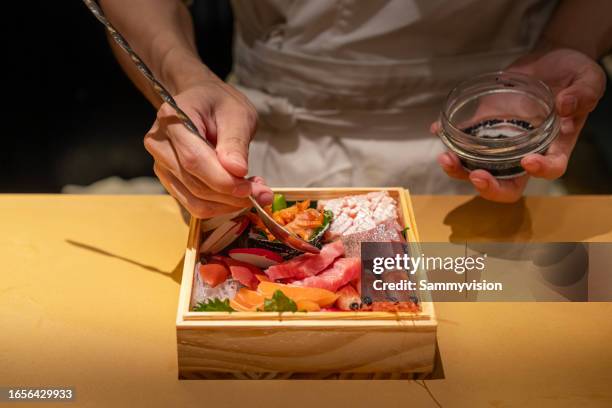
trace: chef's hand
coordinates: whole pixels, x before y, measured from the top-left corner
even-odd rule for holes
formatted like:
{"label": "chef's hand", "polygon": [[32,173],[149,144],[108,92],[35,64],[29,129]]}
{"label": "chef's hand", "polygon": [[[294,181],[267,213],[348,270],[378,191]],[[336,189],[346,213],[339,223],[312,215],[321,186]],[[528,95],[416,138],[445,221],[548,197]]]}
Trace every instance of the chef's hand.
{"label": "chef's hand", "polygon": [[200,133],[215,145],[215,149],[210,148],[203,140],[186,129],[170,106],[164,103],[158,111],[156,120],[144,140],[145,147],[155,160],[154,170],[164,187],[193,215],[200,218],[207,218],[225,213],[233,212],[250,205],[247,196],[252,193],[260,203],[267,204],[272,201],[272,193],[261,178],[244,179],[248,171],[248,154],[249,144],[256,128],[257,115],[254,108],[243,94],[216,78],[191,85],[175,96],[176,102],[195,124]]}
{"label": "chef's hand", "polygon": [[[450,177],[470,181],[484,199],[500,202],[514,202],[520,199],[530,176],[552,180],[560,177],[565,173],[569,158],[588,115],[595,108],[605,89],[605,74],[595,61],[580,52],[569,49],[555,49],[544,52],[535,52],[520,59],[507,68],[507,71],[528,74],[541,80],[551,88],[555,97],[555,109],[561,120],[559,137],[553,142],[545,154],[531,154],[522,159],[521,164],[528,174],[516,178],[505,180],[498,180],[485,170],[476,170],[469,172],[463,169],[457,156],[449,151],[438,156],[438,163]],[[441,125],[437,122],[431,125],[431,132],[436,134]]]}

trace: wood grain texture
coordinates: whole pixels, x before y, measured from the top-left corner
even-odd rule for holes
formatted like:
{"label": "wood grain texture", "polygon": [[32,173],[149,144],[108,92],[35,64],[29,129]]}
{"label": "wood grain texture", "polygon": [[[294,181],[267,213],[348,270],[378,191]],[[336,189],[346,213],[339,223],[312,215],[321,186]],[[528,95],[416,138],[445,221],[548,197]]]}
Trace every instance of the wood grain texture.
{"label": "wood grain texture", "polygon": [[249,327],[230,328],[226,327],[182,329],[177,330],[179,371],[181,376],[188,377],[193,373],[204,372],[210,376],[213,372],[232,373],[308,373],[322,375],[337,373],[362,373],[371,376],[375,373],[399,373],[430,372],[433,368],[433,357],[435,353],[435,327],[414,329],[412,323],[405,325],[399,323],[392,327],[377,328],[367,327],[295,327],[291,328]]}
{"label": "wood grain texture", "polygon": [[203,380],[207,379],[214,380],[410,380],[427,379],[428,373],[348,373],[328,372],[306,373],[284,372],[232,372],[202,371],[183,371],[179,378],[183,380]]}
{"label": "wood grain texture", "polygon": [[404,189],[402,195],[403,197],[402,204],[404,207],[402,212],[408,216],[409,220],[409,225],[411,228],[409,231],[409,241],[418,242],[420,241],[416,219],[410,194],[408,189]]}
{"label": "wood grain texture", "polygon": [[190,226],[187,245],[183,265],[183,270],[179,295],[177,319],[177,325],[184,320],[184,315],[189,312],[192,288],[193,289],[194,274],[195,266],[198,260],[198,250],[200,242],[200,220],[196,218],[192,217],[190,221]]}
{"label": "wood grain texture", "polygon": [[[179,377],[188,379],[227,378],[245,379],[254,378],[278,379],[297,378],[333,378],[344,379],[405,378],[432,371],[435,352],[437,322],[429,294],[418,294],[423,301],[421,313],[362,312],[254,313],[191,312],[189,306],[200,239],[199,220],[192,218],[186,253],[176,322]],[[419,253],[418,234],[408,192],[400,188],[358,188],[292,189],[274,189],[284,194],[288,200],[326,199],[385,190],[397,201],[400,225],[408,227],[407,238],[413,252]]]}

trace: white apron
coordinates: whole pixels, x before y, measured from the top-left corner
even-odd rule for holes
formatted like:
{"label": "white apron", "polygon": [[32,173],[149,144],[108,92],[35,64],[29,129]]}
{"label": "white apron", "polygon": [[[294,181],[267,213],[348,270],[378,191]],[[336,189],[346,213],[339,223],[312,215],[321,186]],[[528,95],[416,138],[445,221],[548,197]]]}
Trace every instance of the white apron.
{"label": "white apron", "polygon": [[300,0],[232,0],[238,29],[235,47],[234,83],[252,101],[259,113],[260,124],[250,152],[250,169],[252,174],[262,175],[271,186],[404,186],[416,193],[461,193],[474,192],[469,184],[448,178],[436,163],[436,155],[444,150],[442,143],[428,132],[429,126],[437,117],[443,98],[454,85],[471,75],[503,68],[531,48],[554,6],[554,2],[537,0],[426,0],[310,1]]}

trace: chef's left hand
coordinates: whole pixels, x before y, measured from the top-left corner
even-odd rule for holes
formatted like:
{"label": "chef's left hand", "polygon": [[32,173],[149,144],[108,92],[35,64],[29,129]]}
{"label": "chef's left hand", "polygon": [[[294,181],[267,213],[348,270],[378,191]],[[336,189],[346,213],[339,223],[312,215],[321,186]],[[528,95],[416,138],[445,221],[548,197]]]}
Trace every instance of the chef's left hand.
{"label": "chef's left hand", "polygon": [[[522,159],[521,164],[528,174],[516,178],[505,180],[498,180],[485,170],[476,170],[469,172],[463,169],[457,156],[449,151],[438,156],[438,163],[450,177],[470,181],[484,199],[499,202],[514,202],[520,199],[530,176],[552,180],[560,177],[565,173],[569,158],[588,115],[596,106],[605,89],[605,74],[599,65],[588,56],[572,49],[554,49],[544,52],[535,52],[520,59],[507,68],[506,71],[524,73],[540,79],[550,87],[555,97],[555,109],[561,120],[560,135],[551,145],[545,155],[531,154]],[[431,125],[430,131],[435,134],[439,129],[439,121]]]}

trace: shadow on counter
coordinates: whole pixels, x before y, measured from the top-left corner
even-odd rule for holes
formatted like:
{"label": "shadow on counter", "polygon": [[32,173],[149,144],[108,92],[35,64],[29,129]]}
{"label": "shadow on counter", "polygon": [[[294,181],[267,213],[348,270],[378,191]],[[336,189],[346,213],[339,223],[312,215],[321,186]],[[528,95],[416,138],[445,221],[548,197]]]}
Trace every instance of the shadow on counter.
{"label": "shadow on counter", "polygon": [[[549,213],[540,196],[522,197],[517,203],[497,203],[488,201],[480,197],[475,197],[448,212],[443,222],[451,228],[450,243],[484,242],[583,242],[612,231],[612,205],[608,208],[604,205],[592,206],[588,204],[589,197],[577,197],[573,201],[563,200],[556,200]],[[539,220],[535,226],[533,219]],[[551,206],[550,201],[546,205]]]}
{"label": "shadow on counter", "polygon": [[182,273],[184,260],[183,256],[172,271],[163,271],[158,268],[124,257],[90,245],[69,239],[65,239],[65,242],[73,246],[99,254],[121,260],[149,271],[163,275],[168,277],[176,283],[180,285],[182,277]]}
{"label": "shadow on counter", "polygon": [[[466,256],[472,252],[488,255],[491,266],[484,277],[477,271],[472,271],[464,277],[467,281],[472,279],[479,281],[485,278],[490,281],[502,281],[512,275],[509,271],[522,278],[520,287],[533,296],[533,300],[544,301],[585,301],[598,298],[589,294],[605,280],[601,271],[595,264],[603,259],[610,259],[609,247],[604,243],[590,245],[584,242],[612,230],[612,219],[606,209],[577,206],[559,199],[553,214],[542,221],[541,213],[548,209],[539,206],[537,197],[524,198],[513,204],[492,203],[477,196],[451,210],[444,219],[444,224],[451,227],[450,243],[465,247]],[[572,228],[573,223],[579,223],[580,228]],[[535,227],[532,219],[539,219]],[[523,297],[519,296],[518,300],[528,301]]]}
{"label": "shadow on counter", "polygon": [[451,234],[448,240],[452,243],[460,243],[476,241],[494,241],[498,242],[529,241],[533,235],[531,218],[524,197],[515,203],[508,204],[491,202],[479,197],[474,198],[450,211],[444,219],[444,224],[451,226]]}

